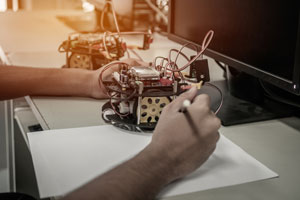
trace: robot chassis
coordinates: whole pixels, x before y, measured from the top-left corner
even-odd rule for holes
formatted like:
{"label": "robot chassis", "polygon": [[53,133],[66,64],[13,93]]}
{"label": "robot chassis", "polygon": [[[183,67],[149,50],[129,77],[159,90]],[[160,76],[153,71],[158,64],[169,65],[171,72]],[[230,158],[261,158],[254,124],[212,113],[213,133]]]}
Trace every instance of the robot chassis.
{"label": "robot chassis", "polygon": [[[79,68],[83,69],[94,70],[98,69],[108,63],[118,60],[124,56],[126,52],[129,53],[127,49],[140,49],[145,50],[149,49],[150,45],[153,40],[152,34],[149,30],[149,32],[130,32],[112,33],[108,32],[100,33],[73,33],[69,35],[68,39],[62,42],[58,49],[59,53],[66,53],[66,64],[62,67],[67,68]],[[127,47],[126,43],[123,38],[124,35],[143,35],[143,45],[140,47]]]}

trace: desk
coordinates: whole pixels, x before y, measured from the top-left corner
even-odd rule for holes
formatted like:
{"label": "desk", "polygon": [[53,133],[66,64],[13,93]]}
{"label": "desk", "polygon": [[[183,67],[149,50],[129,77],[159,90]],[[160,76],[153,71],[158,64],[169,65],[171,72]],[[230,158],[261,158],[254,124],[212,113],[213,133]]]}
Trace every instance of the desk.
{"label": "desk", "polygon": [[[168,198],[173,200],[186,199],[184,200],[195,199],[226,199],[230,200],[239,199],[259,199],[263,200],[268,199],[300,199],[300,193],[299,189],[300,181],[300,174],[297,169],[300,169],[300,130],[299,128],[300,120],[296,118],[289,118],[287,119],[275,120],[229,127],[222,127],[220,132],[247,151],[251,155],[270,168],[279,174],[279,178],[206,191]],[[24,12],[18,13],[0,14],[0,24],[6,28],[0,30],[0,43],[8,54],[7,56],[12,64],[31,66],[47,67],[49,63],[48,57],[51,57],[50,67],[59,67],[64,63],[64,59],[56,50],[60,42],[65,39],[72,30],[64,26],[55,18],[56,12],[44,12]],[[26,97],[35,116],[44,129],[51,129],[68,128],[103,124],[100,114],[100,109],[104,101],[85,98],[49,97]],[[155,35],[155,41],[150,50],[146,52],[141,51],[140,54],[145,60],[150,61],[157,55],[167,55],[167,51],[171,48],[178,48],[179,44],[169,41],[164,37],[159,35]],[[222,77],[222,71],[209,59],[212,80],[220,80]],[[24,25],[14,27],[12,23],[21,20],[27,26],[33,27],[23,30]],[[45,32],[56,29],[58,26],[60,31],[56,31],[50,34]],[[17,48],[15,41],[19,42]]]}

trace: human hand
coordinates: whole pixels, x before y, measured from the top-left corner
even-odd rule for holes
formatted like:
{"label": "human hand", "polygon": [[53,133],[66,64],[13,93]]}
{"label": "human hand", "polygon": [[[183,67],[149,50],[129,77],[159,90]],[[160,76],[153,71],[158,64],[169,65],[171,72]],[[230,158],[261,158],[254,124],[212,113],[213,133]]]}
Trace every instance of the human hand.
{"label": "human hand", "polygon": [[[202,95],[196,96],[198,90],[194,87],[188,91],[184,93],[164,108],[153,135],[152,140],[148,148],[160,155],[161,160],[168,160],[171,173],[168,176],[170,182],[186,175],[195,170],[205,162],[213,152],[216,147],[216,144],[219,138],[218,130],[220,127],[220,121],[210,109],[210,101],[208,95]],[[187,108],[187,112],[185,113],[178,112],[182,105],[185,99],[194,100],[192,104]]]}
{"label": "human hand", "polygon": [[[90,96],[93,98],[100,99],[107,98],[106,91],[104,86],[100,85],[99,81],[99,77],[101,73],[104,69],[104,67],[101,67],[100,69],[91,72],[92,74],[91,83],[90,81],[91,92]],[[120,62],[122,62],[126,63],[130,66],[145,66],[149,65],[148,63],[135,59],[131,58],[129,59],[125,59]],[[112,74],[113,72],[118,70],[118,64],[114,64],[116,65],[113,65],[103,73],[103,78],[104,80]]]}

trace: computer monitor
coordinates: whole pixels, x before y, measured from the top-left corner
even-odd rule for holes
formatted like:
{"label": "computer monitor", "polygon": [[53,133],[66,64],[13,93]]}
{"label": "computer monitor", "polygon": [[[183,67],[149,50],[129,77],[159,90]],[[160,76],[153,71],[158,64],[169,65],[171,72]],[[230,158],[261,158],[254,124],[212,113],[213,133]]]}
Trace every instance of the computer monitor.
{"label": "computer monitor", "polygon": [[[286,95],[299,100],[300,91],[299,87],[300,81],[300,1],[296,0],[287,1],[283,0],[220,0],[170,0],[168,37],[172,40],[181,43],[191,42],[195,44],[200,45],[204,36],[208,30],[214,30],[215,34],[211,43],[205,54],[210,57],[225,64],[230,67],[231,71],[237,71],[243,74],[238,77],[253,77],[257,79],[259,83],[269,83],[291,94]],[[257,87],[252,81],[249,81],[250,85],[243,87],[243,84],[239,85],[238,81],[234,80],[230,87],[236,87],[241,89],[233,92],[239,96],[239,94]],[[243,112],[248,112],[249,108],[242,108]],[[255,89],[249,96],[253,95],[257,95]],[[250,119],[249,122],[253,121],[257,121],[257,119]],[[266,113],[262,107],[261,113]],[[237,122],[227,122],[234,125]],[[263,92],[258,94],[262,96]],[[247,82],[246,78],[243,81]],[[232,112],[236,110],[227,111]]]}

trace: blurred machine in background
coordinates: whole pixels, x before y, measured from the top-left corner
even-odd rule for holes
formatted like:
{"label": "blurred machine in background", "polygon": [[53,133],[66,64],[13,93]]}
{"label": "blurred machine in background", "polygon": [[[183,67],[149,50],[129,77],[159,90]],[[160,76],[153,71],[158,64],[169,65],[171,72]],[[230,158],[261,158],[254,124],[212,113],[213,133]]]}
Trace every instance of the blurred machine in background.
{"label": "blurred machine in background", "polygon": [[[150,29],[154,32],[154,29],[165,31],[167,30],[167,25],[168,21],[167,17],[168,11],[168,0],[155,0],[157,1],[149,0],[113,0],[115,7],[115,12],[116,10],[118,20],[120,24],[120,29],[123,31],[133,30],[136,31],[144,31]],[[113,21],[113,16],[109,12],[109,8],[104,9],[104,7],[106,0],[86,0],[91,4],[95,5],[97,15],[100,16],[104,10],[107,19],[105,25],[109,28],[114,28]],[[98,16],[97,19],[101,19]],[[100,21],[97,23],[100,25]]]}
{"label": "blurred machine in background", "polygon": [[[129,59],[130,57],[130,51],[137,57],[142,60],[135,50],[135,49],[148,50],[153,39],[151,30],[143,31],[130,31],[124,32],[121,28],[119,19],[127,19],[126,16],[132,14],[132,2],[120,1],[116,8],[113,0],[106,0],[104,1],[95,1],[99,10],[100,6],[103,10],[97,11],[100,14],[96,17],[99,19],[98,27],[95,31],[77,32],[69,35],[68,39],[61,44],[58,49],[60,53],[66,53],[66,63],[63,67],[70,68],[77,68],[95,70],[113,61],[120,60],[126,53]],[[137,36],[142,34],[143,38],[143,44],[139,46],[127,44],[122,36]],[[116,14],[118,10],[119,15]],[[123,28],[124,30],[124,22],[123,24]]]}
{"label": "blurred machine in background", "polygon": [[[62,42],[58,49],[60,53],[66,53],[66,64],[62,67],[69,68],[79,68],[83,69],[94,70],[98,69],[104,65],[114,61],[120,60],[126,53],[129,58],[131,52],[139,56],[134,49],[145,50],[149,49],[153,39],[151,31],[146,32],[118,32],[112,33],[108,32],[82,33],[73,33],[69,35],[68,39]],[[132,45],[126,43],[123,37],[125,35],[142,35],[143,39],[140,46]]]}
{"label": "blurred machine in background", "polygon": [[[155,30],[167,32],[168,12],[168,0],[113,0],[121,31],[144,31],[150,29],[153,31]],[[106,0],[0,0],[0,12],[14,10],[12,11],[25,10],[43,10],[66,9],[72,9],[88,11],[93,11],[95,8],[96,18],[100,27],[100,17],[103,10]],[[88,21],[86,16],[80,16],[76,17],[72,16],[60,16],[59,18],[77,31],[94,31],[99,27],[93,27],[93,25],[82,24],[84,23],[92,23],[93,19]],[[114,28],[112,16],[108,7],[105,11],[106,19],[106,25],[107,29]]]}
{"label": "blurred machine in background", "polygon": [[[59,52],[66,52],[66,63],[64,67],[91,69],[97,69],[106,64],[112,61],[118,60],[123,57],[125,53],[129,56],[131,51],[136,57],[141,58],[134,50],[135,49],[147,50],[152,42],[152,32],[155,31],[157,32],[166,31],[168,22],[167,16],[168,8],[168,0],[158,0],[155,2],[148,0],[82,0],[84,10],[92,11],[95,10],[94,17],[89,11],[86,16],[57,16],[57,18],[75,30],[77,33],[70,35],[67,40],[62,43],[59,48]],[[122,37],[126,35],[143,35],[143,44],[138,47],[135,47],[125,43]]]}

